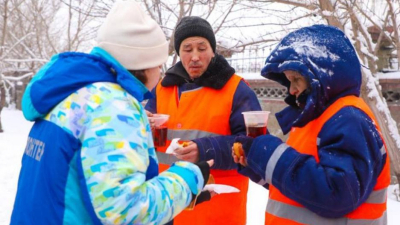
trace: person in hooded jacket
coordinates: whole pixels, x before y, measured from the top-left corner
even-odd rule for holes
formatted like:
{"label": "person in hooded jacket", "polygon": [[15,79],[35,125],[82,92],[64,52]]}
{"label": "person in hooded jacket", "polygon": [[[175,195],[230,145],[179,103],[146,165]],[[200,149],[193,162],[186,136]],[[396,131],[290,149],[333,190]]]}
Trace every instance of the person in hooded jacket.
{"label": "person in hooded jacket", "polygon": [[93,49],[90,54],[74,52],[69,52],[56,55],[37,73],[29,84],[23,96],[23,113],[27,120],[34,121],[23,157],[15,202],[10,224],[165,224],[189,205],[192,200],[202,189],[209,175],[209,164],[204,161],[196,164],[182,161],[177,162],[163,173],[158,174],[158,160],[156,156],[148,118],[140,102],[152,96],[150,91],[157,83],[160,78],[160,66],[167,61],[168,53],[168,43],[163,32],[156,22],[144,13],[136,1],[121,1],[116,3],[109,13],[98,34],[98,46]]}
{"label": "person in hooded jacket", "polygon": [[386,209],[387,188],[390,182],[389,161],[388,155],[380,129],[375,117],[365,102],[359,97],[362,80],[361,65],[352,44],[342,31],[332,26],[316,25],[294,31],[285,36],[267,58],[260,75],[278,82],[288,88],[288,95],[284,100],[289,106],[275,115],[284,133],[290,132],[286,143],[274,136],[269,134],[253,138],[243,136],[236,138],[236,142],[241,142],[246,155],[239,158],[232,153],[235,162],[240,163],[239,172],[269,189],[269,197],[266,210],[265,224],[387,224]]}
{"label": "person in hooded jacket", "polygon": [[[195,162],[213,159],[215,163],[211,170],[217,184],[224,184],[236,187],[240,192],[220,195],[213,197],[212,201],[205,202],[196,207],[191,211],[185,211],[174,219],[174,224],[225,224],[242,225],[246,224],[246,210],[247,194],[249,179],[236,172],[237,166],[232,159],[230,150],[236,135],[245,134],[246,129],[242,112],[247,111],[260,111],[261,107],[255,93],[235,71],[229,64],[223,56],[216,53],[216,40],[211,25],[204,19],[195,16],[183,17],[177,24],[174,35],[174,46],[176,53],[180,56],[180,61],[166,71],[166,75],[152,92],[157,97],[149,100],[145,108],[152,113],[169,114],[170,118],[167,123],[168,131],[166,147],[157,147],[157,154],[160,159],[160,170],[166,169],[173,160],[185,160],[191,162]],[[189,142],[188,146],[175,151],[176,157],[165,154],[166,148],[174,137]],[[204,200],[210,196],[201,195]],[[150,123],[153,118],[149,117]]]}

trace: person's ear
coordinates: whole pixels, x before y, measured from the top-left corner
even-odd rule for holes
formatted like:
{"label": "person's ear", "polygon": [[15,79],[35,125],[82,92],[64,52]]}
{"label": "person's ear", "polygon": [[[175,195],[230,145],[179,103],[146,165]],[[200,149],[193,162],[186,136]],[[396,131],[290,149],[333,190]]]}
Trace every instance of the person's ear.
{"label": "person's ear", "polygon": [[211,60],[211,63],[214,63],[216,61],[217,55],[215,52],[214,55]]}

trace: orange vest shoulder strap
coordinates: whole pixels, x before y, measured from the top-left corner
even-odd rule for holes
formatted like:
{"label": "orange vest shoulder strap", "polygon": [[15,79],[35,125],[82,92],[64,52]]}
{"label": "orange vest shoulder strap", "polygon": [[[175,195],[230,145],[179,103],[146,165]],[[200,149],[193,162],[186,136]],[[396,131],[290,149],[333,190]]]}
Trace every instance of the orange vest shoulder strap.
{"label": "orange vest shoulder strap", "polygon": [[341,109],[346,106],[353,106],[361,110],[368,115],[373,122],[376,127],[379,134],[383,142],[384,147],[387,154],[386,157],[387,162],[386,162],[382,171],[378,179],[377,185],[374,188],[374,190],[384,188],[390,183],[390,176],[388,175],[390,172],[389,162],[387,147],[382,134],[378,123],[377,122],[376,118],[373,113],[369,107],[362,98],[354,96],[347,96],[339,99],[328,108],[318,119],[319,120],[317,124],[319,126],[317,131],[319,132],[324,124],[329,119],[337,112]]}
{"label": "orange vest shoulder strap", "polygon": [[364,101],[362,98],[354,96],[346,96],[341,98],[336,101],[324,111],[324,112],[318,119],[317,117],[318,123],[317,123],[320,127],[316,130],[321,131],[322,127],[326,122],[328,120],[341,109],[344,107],[349,106],[353,106],[360,109],[361,110],[367,114],[373,121],[377,127],[378,130],[380,131],[379,125],[377,124],[376,119],[374,115],[368,106]]}

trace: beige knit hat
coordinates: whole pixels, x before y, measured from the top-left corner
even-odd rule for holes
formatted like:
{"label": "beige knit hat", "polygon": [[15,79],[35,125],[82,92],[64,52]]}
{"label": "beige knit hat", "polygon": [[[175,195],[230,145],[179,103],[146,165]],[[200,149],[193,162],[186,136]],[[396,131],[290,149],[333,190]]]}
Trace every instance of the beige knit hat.
{"label": "beige knit hat", "polygon": [[98,45],[109,53],[128,70],[138,70],[152,68],[163,64],[167,61],[168,55],[168,44],[165,35],[157,23],[152,19],[141,9],[139,4],[134,1],[119,1],[113,6],[99,30],[97,39]]}

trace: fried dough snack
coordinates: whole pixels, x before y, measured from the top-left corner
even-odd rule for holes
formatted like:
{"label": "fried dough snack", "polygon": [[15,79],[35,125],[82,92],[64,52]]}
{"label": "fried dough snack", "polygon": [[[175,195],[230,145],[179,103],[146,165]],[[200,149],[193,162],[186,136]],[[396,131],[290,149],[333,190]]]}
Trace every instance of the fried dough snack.
{"label": "fried dough snack", "polygon": [[189,144],[189,142],[184,142],[180,145],[183,147],[187,147]]}
{"label": "fried dough snack", "polygon": [[239,158],[241,157],[239,156],[243,156],[243,157],[245,156],[244,151],[242,147],[242,144],[238,142],[235,142],[233,145],[233,150],[235,155]]}

